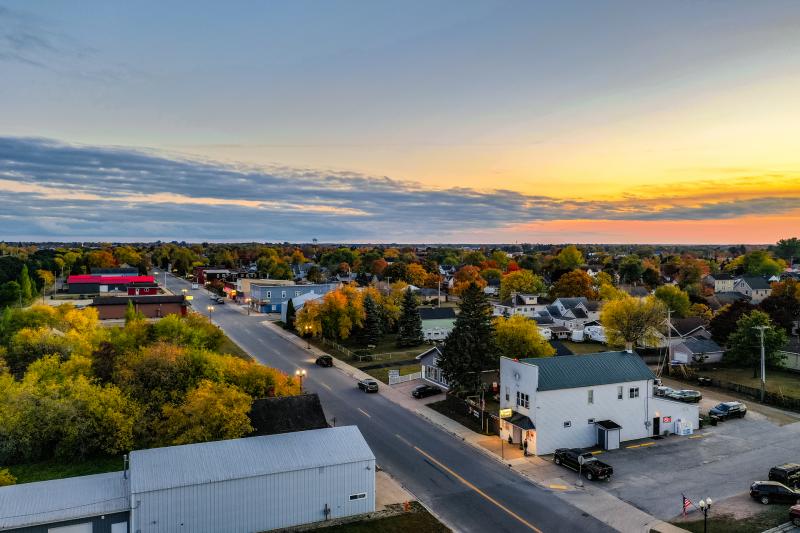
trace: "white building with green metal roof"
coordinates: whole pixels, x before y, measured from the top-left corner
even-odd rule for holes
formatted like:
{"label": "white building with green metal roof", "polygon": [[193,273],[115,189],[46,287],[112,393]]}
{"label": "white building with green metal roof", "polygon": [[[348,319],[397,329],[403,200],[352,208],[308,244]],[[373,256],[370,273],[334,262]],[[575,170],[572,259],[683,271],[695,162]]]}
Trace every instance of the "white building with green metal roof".
{"label": "white building with green metal roof", "polygon": [[654,374],[636,353],[623,351],[518,360],[501,357],[500,366],[500,396],[501,438],[526,447],[529,453],[544,455],[552,453],[558,448],[582,448],[596,446],[613,449],[623,442],[667,433],[684,433],[699,428],[699,406],[653,396]]}

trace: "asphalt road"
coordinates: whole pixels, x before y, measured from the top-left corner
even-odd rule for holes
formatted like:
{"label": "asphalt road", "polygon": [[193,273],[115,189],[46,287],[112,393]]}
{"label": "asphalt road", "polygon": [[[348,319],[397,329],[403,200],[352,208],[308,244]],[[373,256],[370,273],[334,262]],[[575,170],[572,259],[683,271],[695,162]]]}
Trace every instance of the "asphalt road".
{"label": "asphalt road", "polygon": [[[307,371],[303,389],[319,394],[328,419],[338,425],[357,425],[375,454],[379,466],[396,478],[450,527],[458,532],[601,532],[615,530],[566,503],[551,493],[538,487],[415,414],[378,394],[365,394],[357,389],[355,380],[337,369],[317,367],[309,353],[259,324],[265,317],[244,315],[229,305],[214,305],[211,318],[234,341],[264,364],[292,374],[299,368]],[[167,282],[169,290],[179,294],[185,288],[194,297],[192,304],[196,311],[208,316],[209,297],[204,290],[191,290],[188,281],[169,276]],[[164,283],[164,272],[159,270],[158,281]]]}

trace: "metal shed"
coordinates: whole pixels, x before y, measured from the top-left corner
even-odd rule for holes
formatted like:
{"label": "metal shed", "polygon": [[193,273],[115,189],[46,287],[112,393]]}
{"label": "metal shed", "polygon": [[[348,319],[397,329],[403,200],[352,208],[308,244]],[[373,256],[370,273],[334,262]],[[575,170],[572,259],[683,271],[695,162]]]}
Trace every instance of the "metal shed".
{"label": "metal shed", "polygon": [[131,533],[150,533],[182,531],[231,533],[263,531],[371,512],[375,510],[375,458],[357,427],[346,426],[282,434],[137,451],[130,455]]}

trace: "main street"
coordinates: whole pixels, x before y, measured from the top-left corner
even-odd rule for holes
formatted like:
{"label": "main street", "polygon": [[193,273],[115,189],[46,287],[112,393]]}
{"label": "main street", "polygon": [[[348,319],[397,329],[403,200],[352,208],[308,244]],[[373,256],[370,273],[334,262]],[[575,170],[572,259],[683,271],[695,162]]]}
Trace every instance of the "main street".
{"label": "main street", "polygon": [[[532,484],[512,470],[489,458],[415,414],[378,394],[367,395],[358,390],[352,377],[334,368],[317,368],[310,353],[283,338],[261,324],[264,316],[248,316],[229,305],[215,305],[211,318],[233,340],[262,363],[293,375],[297,369],[307,370],[303,389],[319,394],[328,419],[338,425],[357,425],[375,454],[379,466],[391,474],[450,527],[459,532],[535,531],[540,532],[601,532],[613,529],[564,502],[552,493]],[[193,296],[193,308],[201,314],[209,315],[207,308],[212,303],[206,290],[191,290],[189,282],[169,275],[166,280],[168,289],[179,295],[184,288]],[[161,270],[156,279],[163,284],[166,278]]]}

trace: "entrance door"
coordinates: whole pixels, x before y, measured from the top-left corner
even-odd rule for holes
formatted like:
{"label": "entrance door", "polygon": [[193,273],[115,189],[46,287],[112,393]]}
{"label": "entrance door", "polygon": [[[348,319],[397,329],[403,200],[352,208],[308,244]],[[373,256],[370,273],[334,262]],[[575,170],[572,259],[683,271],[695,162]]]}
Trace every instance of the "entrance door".
{"label": "entrance door", "polygon": [[660,435],[660,417],[654,417],[653,420],[653,435],[656,436]]}
{"label": "entrance door", "polygon": [[513,430],[513,440],[512,438],[513,443],[517,444],[521,444],[522,442],[522,429],[516,426],[512,426]]}

